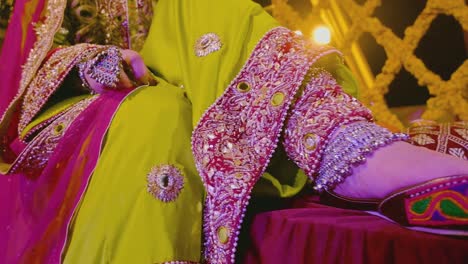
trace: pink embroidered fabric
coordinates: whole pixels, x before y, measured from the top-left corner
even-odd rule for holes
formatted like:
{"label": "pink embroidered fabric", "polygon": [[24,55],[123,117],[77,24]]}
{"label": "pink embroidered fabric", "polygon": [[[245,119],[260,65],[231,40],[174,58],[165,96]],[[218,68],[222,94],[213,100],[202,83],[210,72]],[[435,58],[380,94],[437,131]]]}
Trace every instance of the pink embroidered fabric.
{"label": "pink embroidered fabric", "polygon": [[[346,94],[331,75],[325,71],[320,69],[313,69],[312,76],[304,91],[304,95],[299,100],[292,110],[291,116],[288,120],[286,127],[284,141],[285,150],[290,158],[296,162],[300,168],[304,170],[309,177],[314,180],[324,153],[325,148],[333,134],[341,127],[352,122],[361,121],[372,121],[372,116],[370,111],[354,98]],[[319,183],[314,187],[318,190],[323,190],[325,183]]]}
{"label": "pink embroidered fabric", "polygon": [[265,170],[278,143],[278,138],[291,103],[312,64],[322,56],[338,51],[324,46],[315,46],[292,32],[284,28],[275,28],[266,34],[257,45],[245,65],[220,98],[204,114],[193,133],[192,140],[192,148],[197,168],[203,180],[207,194],[204,218],[205,251],[204,256],[209,263],[234,263],[239,231],[253,186]]}
{"label": "pink embroidered fabric", "polygon": [[7,174],[12,174],[23,173],[28,176],[35,177],[39,176],[42,171],[45,167],[50,157],[53,153],[60,140],[71,124],[81,112],[87,108],[97,97],[93,97],[79,102],[68,110],[67,112],[63,114],[39,133],[26,147],[21,153],[16,160]]}
{"label": "pink embroidered fabric", "polygon": [[79,44],[69,47],[60,49],[54,52],[51,56],[40,69],[26,90],[22,104],[19,124],[18,127],[18,134],[20,134],[42,108],[55,91],[59,88],[65,78],[75,65],[77,65],[82,60],[87,59],[95,55],[96,53],[105,48],[105,46],[101,46],[89,44]]}
{"label": "pink embroidered fabric", "polygon": [[[68,233],[68,226],[84,192],[101,152],[104,137],[116,110],[130,90],[110,91],[97,96],[90,102],[83,103],[85,108],[76,116],[72,122],[60,128],[50,125],[62,134],[60,140],[53,139],[52,146],[47,146],[47,140],[39,147],[44,147],[48,151],[50,147],[54,147],[54,151],[47,157],[48,161],[44,160],[32,161],[36,162],[46,162],[45,166],[37,177],[31,177],[22,171],[15,174],[0,175],[0,197],[5,198],[9,203],[0,203],[0,263],[60,263]],[[49,127],[43,130],[48,131]]]}

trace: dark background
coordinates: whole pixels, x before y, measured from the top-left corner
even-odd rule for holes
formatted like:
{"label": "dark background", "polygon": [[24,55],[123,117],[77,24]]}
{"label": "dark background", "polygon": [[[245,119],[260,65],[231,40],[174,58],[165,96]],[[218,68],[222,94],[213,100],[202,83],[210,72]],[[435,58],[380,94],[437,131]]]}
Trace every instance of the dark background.
{"label": "dark background", "polygon": [[[461,26],[455,18],[451,16],[441,15],[434,20],[425,36],[422,39],[418,47],[415,51],[415,55],[423,61],[429,69],[438,74],[445,80],[449,80],[452,74],[464,61],[467,57],[467,52],[465,44],[463,31]],[[374,15],[385,25],[391,28],[398,37],[403,38],[405,28],[413,24],[418,14],[422,11],[426,4],[426,0],[382,0],[382,5],[375,10]],[[390,86],[389,92],[385,98],[390,107],[413,105],[423,105],[430,96],[426,87],[419,86],[416,79],[403,68],[397,75],[395,79]],[[376,43],[375,39],[370,34],[366,33],[359,38],[359,43],[368,61],[374,75],[379,73],[387,58],[384,49]],[[306,15],[312,8],[309,0],[289,0],[290,5],[294,7],[302,15]],[[269,5],[271,0],[255,0],[262,5]],[[363,4],[367,0],[354,0],[359,4]]]}

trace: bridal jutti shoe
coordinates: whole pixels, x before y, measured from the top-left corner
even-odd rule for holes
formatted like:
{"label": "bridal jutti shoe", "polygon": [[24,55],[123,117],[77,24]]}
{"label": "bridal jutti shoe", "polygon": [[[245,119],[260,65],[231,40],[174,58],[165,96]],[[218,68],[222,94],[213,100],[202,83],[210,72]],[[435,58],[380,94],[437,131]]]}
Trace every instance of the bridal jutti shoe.
{"label": "bridal jutti shoe", "polygon": [[381,200],[363,199],[355,199],[339,195],[330,191],[324,192],[320,199],[322,203],[342,208],[364,210],[411,229],[416,230],[433,233],[451,235],[468,235],[468,175],[456,175],[436,179],[403,189],[397,191]]}

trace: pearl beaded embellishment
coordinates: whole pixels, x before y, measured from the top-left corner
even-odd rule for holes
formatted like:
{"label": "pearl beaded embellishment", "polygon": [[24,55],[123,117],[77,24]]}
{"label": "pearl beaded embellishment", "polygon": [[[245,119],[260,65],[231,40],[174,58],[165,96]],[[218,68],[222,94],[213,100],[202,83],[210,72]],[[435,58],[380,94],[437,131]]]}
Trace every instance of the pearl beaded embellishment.
{"label": "pearl beaded embellishment", "polygon": [[184,177],[180,170],[174,166],[165,164],[166,165],[162,165],[154,166],[148,174],[147,177],[148,184],[147,187],[148,192],[156,198],[164,202],[171,202],[175,200],[178,196],[183,188],[184,184]]}
{"label": "pearl beaded embellishment", "polygon": [[195,48],[194,46],[196,56],[201,57],[203,57],[221,49],[222,45],[220,38],[217,34],[213,33],[208,33],[203,35],[196,41]]}

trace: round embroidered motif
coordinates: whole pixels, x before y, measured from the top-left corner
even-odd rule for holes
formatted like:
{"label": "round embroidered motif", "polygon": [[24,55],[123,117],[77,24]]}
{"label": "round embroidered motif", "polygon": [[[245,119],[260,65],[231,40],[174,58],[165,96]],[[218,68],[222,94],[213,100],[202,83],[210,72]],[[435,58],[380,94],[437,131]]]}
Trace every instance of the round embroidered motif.
{"label": "round embroidered motif", "polygon": [[245,82],[240,82],[237,86],[237,90],[241,92],[246,92],[250,91],[251,87],[249,83]]}
{"label": "round embroidered motif", "polygon": [[158,165],[153,167],[147,177],[148,184],[147,187],[148,192],[158,199],[164,202],[169,202],[173,201],[177,198],[181,191],[184,185],[184,177],[180,170],[174,166],[164,164],[166,165]]}
{"label": "round embroidered motif", "polygon": [[196,56],[201,57],[205,56],[218,50],[222,47],[222,44],[220,38],[217,34],[213,33],[208,33],[203,35],[196,41],[195,48],[194,46]]}
{"label": "round embroidered motif", "polygon": [[230,234],[229,229],[223,226],[221,226],[217,229],[217,233],[218,241],[222,244],[226,244],[229,240]]}
{"label": "round embroidered motif", "polygon": [[304,142],[303,142],[306,149],[306,150],[310,151],[314,151],[316,149],[317,145],[317,143],[320,139],[318,136],[312,133],[309,133],[305,135],[303,139]]}
{"label": "round embroidered motif", "polygon": [[53,130],[53,134],[55,135],[59,135],[62,134],[62,133],[65,129],[66,127],[64,123],[62,122],[61,122],[55,126]]}
{"label": "round embroidered motif", "polygon": [[285,98],[285,94],[281,92],[277,92],[271,97],[271,101],[270,102],[272,106],[280,106],[283,102]]}

